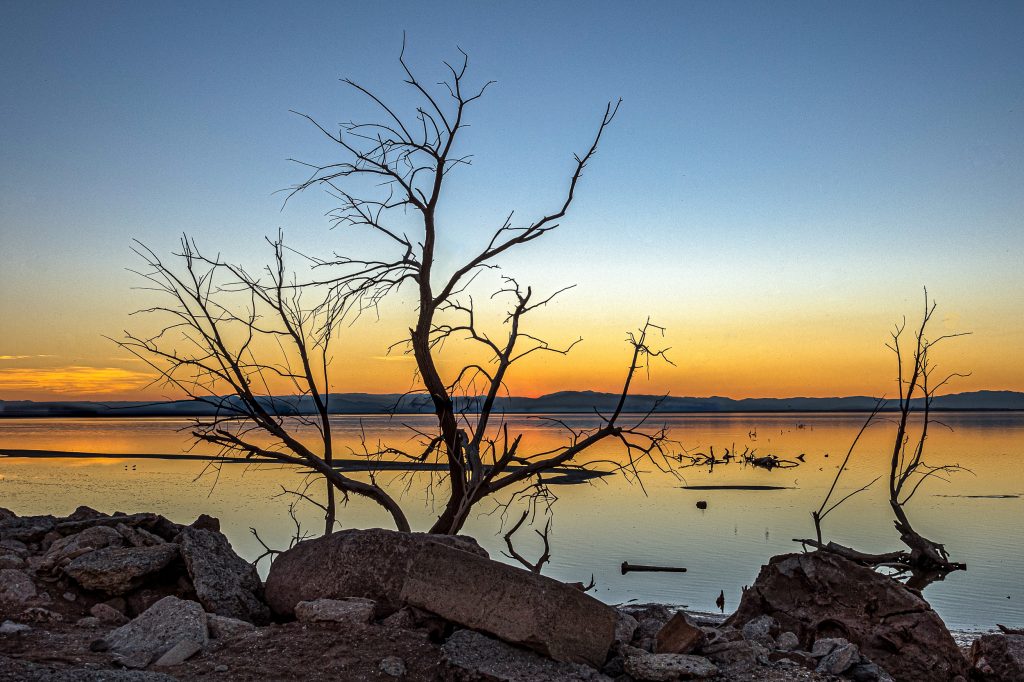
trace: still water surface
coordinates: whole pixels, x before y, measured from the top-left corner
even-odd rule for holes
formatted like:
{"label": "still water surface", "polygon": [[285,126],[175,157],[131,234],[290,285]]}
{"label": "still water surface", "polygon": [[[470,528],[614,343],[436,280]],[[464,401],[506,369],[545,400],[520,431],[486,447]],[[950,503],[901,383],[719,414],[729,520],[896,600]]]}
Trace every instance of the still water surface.
{"label": "still water surface", "polygon": [[[805,463],[796,468],[768,471],[738,464],[707,469],[685,468],[675,477],[648,466],[641,486],[616,476],[581,485],[557,486],[552,529],[552,561],[544,573],[566,580],[596,580],[595,596],[612,604],[632,600],[680,604],[710,612],[721,589],[726,593],[726,611],[735,607],[743,585],[749,585],[768,556],[800,549],[791,539],[813,536],[809,511],[818,507],[864,415],[836,414],[741,415],[672,415],[660,417],[683,447],[692,451],[749,447],[790,460],[804,453]],[[926,462],[958,463],[972,471],[926,485],[907,509],[919,532],[946,545],[953,560],[968,563],[968,569],[926,589],[925,595],[951,627],[971,629],[1024,623],[1024,413],[957,413],[941,415],[948,428],[932,428]],[[285,546],[294,531],[285,499],[274,497],[282,485],[294,488],[303,478],[293,470],[272,466],[224,466],[218,475],[204,471],[204,462],[120,458],[26,459],[0,457],[0,505],[21,514],[68,513],[81,503],[105,511],[155,511],[185,524],[201,513],[216,515],[238,553],[253,559],[261,550],[249,530],[253,526],[270,546]],[[187,449],[186,420],[163,419],[87,420],[0,420],[0,448],[95,452],[121,456],[142,453],[180,453]],[[901,549],[885,499],[885,480],[839,507],[825,522],[825,537],[869,552]],[[428,417],[334,417],[338,453],[358,446],[360,430],[390,445],[414,445],[407,425],[429,428]],[[840,497],[885,472],[894,426],[882,421],[867,430],[836,493]],[[425,530],[436,513],[426,489],[427,475],[386,473],[377,478],[400,496],[414,529]],[[465,528],[496,558],[503,559],[499,515],[485,504]],[[524,445],[538,449],[549,447],[565,437],[557,428],[534,417],[509,417],[510,429],[525,432]],[[338,514],[343,527],[391,527],[390,519],[370,503],[354,500]],[[688,573],[619,573],[620,562],[687,567]],[[686,490],[684,485],[780,485],[788,489],[766,491]],[[521,529],[517,549],[532,559],[539,550],[539,538]],[[307,529],[321,531],[316,509],[308,506],[299,514]],[[611,442],[590,454],[595,458],[623,456]],[[589,416],[569,416],[572,426],[589,425]],[[695,508],[697,500],[708,501],[705,511]]]}

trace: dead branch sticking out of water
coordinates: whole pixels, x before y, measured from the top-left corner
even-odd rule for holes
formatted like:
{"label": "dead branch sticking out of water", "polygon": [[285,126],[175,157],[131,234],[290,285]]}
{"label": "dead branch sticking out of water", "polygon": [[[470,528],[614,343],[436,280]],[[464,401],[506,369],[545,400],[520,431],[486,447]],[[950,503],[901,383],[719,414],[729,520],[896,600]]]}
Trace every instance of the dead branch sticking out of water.
{"label": "dead branch sticking out of water", "polygon": [[[931,422],[930,411],[936,392],[953,378],[965,375],[952,373],[937,381],[931,380],[935,367],[929,357],[930,350],[942,340],[963,335],[959,333],[943,334],[931,339],[927,335],[927,328],[937,307],[924,291],[924,311],[921,322],[914,333],[910,363],[906,362],[900,342],[906,327],[906,320],[895,326],[887,347],[896,355],[899,408],[888,473],[888,503],[895,517],[895,526],[902,542],[910,550],[878,554],[866,554],[833,542],[823,543],[821,524],[823,518],[853,496],[865,490],[882,477],[878,477],[829,505],[832,496],[861,435],[876,417],[884,401],[880,399],[853,441],[821,506],[812,512],[817,540],[795,539],[804,546],[832,552],[864,565],[894,570],[894,576],[906,577],[908,586],[920,589],[954,571],[967,569],[965,564],[952,562],[944,546],[923,536],[914,529],[906,512],[906,506],[925,482],[933,478],[948,481],[947,475],[965,469],[957,464],[927,464],[924,458],[926,441]],[[921,403],[922,423],[915,439],[911,433],[910,420],[916,399]]]}

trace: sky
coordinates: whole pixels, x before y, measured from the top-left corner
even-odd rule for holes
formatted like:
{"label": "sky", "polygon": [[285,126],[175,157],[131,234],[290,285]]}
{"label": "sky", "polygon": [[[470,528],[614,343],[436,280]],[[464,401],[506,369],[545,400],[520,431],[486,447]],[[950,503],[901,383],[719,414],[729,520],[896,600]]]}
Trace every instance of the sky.
{"label": "sky", "polygon": [[[0,24],[0,348],[0,400],[174,398],[151,382],[145,367],[107,339],[146,324],[130,313],[151,301],[134,274],[133,238],[167,255],[185,232],[207,250],[255,267],[269,256],[263,237],[283,230],[289,244],[308,253],[383,253],[378,242],[329,229],[330,196],[310,191],[285,204],[281,190],[304,178],[292,159],[330,161],[337,155],[294,109],[332,125],[371,114],[367,104],[338,80],[350,76],[408,112],[413,105],[397,61],[405,31],[408,62],[426,83],[438,82],[460,46],[470,55],[469,82],[497,81],[474,109],[460,148],[474,163],[451,177],[440,211],[439,267],[450,269],[480,249],[510,211],[526,220],[560,204],[575,154],[588,146],[606,102],[622,97],[623,105],[582,179],[575,203],[558,230],[500,261],[504,271],[544,292],[577,285],[539,313],[532,330],[556,343],[584,339],[569,356],[545,356],[524,364],[508,381],[512,394],[535,395],[570,389],[617,390],[629,361],[625,334],[649,317],[664,328],[671,364],[654,365],[635,391],[704,396],[821,396],[894,393],[895,362],[884,346],[893,323],[920,315],[924,286],[939,304],[935,330],[972,332],[945,345],[939,360],[943,369],[970,373],[950,390],[1024,389],[1024,83],[1024,6],[1019,3],[609,2],[56,3],[7,1]],[[373,316],[342,329],[331,377],[333,391],[401,392],[413,386],[412,363],[385,350],[404,335],[415,314],[411,291],[402,291]]]}

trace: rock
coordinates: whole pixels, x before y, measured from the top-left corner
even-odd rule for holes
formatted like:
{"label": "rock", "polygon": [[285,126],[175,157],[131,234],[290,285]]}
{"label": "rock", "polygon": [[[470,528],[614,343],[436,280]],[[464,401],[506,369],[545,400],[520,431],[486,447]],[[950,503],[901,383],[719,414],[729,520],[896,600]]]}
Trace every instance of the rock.
{"label": "rock", "polygon": [[777,620],[783,630],[792,631],[802,641],[812,641],[827,637],[841,637],[858,646],[860,652],[898,680],[910,682],[950,679],[967,674],[967,662],[941,620],[919,593],[890,578],[831,553],[822,551],[773,557],[761,570],[754,584],[744,592],[736,612],[727,622],[734,625],[742,625],[761,615],[769,615]]}
{"label": "rock", "polygon": [[96,550],[77,557],[64,567],[63,571],[83,588],[100,592],[110,595],[123,595],[138,587],[146,577],[161,571],[178,558],[178,547],[172,543],[149,547],[105,548]]}
{"label": "rock", "polygon": [[0,569],[20,569],[25,567],[26,563],[24,559],[15,554],[5,554],[0,556]]}
{"label": "rock", "polygon": [[106,515],[96,510],[84,505],[81,505],[64,520],[69,521],[79,521],[97,519],[106,517]]}
{"label": "rock", "polygon": [[458,630],[442,645],[442,680],[449,682],[611,682],[609,678],[584,665],[554,661],[527,650],[517,648],[472,630]]}
{"label": "rock", "polygon": [[172,540],[180,531],[182,527],[157,514],[149,513],[143,513],[128,515],[116,513],[110,516],[100,515],[99,517],[67,520],[58,520],[55,529],[63,535],[70,535],[91,527],[102,526],[116,527],[120,524],[134,528],[143,528],[157,535],[165,540]]}
{"label": "rock", "polygon": [[386,675],[393,677],[401,678],[406,675],[407,669],[404,661],[400,657],[394,656],[389,656],[382,659],[379,663],[379,670]]}
{"label": "rock", "polygon": [[652,652],[655,645],[655,638],[657,634],[671,618],[673,614],[666,606],[658,604],[644,604],[622,607],[618,610],[631,614],[639,622],[633,638],[634,643],[639,647]]}
{"label": "rock", "polygon": [[37,543],[48,533],[54,530],[57,520],[54,516],[41,516],[14,517],[6,520],[0,520],[0,540],[8,541],[12,540],[24,543]]}
{"label": "rock", "polygon": [[175,678],[160,673],[132,670],[96,669],[76,666],[55,668],[51,663],[38,663],[16,659],[0,655],[0,671],[6,674],[5,679],[41,682],[178,682]]}
{"label": "rock", "polygon": [[23,558],[27,555],[29,551],[27,545],[23,542],[12,539],[0,540],[0,551],[5,554],[13,554]]}
{"label": "rock", "polygon": [[798,648],[800,644],[799,639],[795,633],[787,631],[779,634],[775,641],[776,648],[783,651],[790,651]]}
{"label": "rock", "polygon": [[257,627],[249,622],[215,614],[208,614],[208,629],[211,636],[216,639],[226,639],[254,631]]}
{"label": "rock", "polygon": [[155,534],[141,527],[133,527],[120,523],[115,526],[116,531],[130,546],[141,547],[162,544],[168,541]]}
{"label": "rock", "polygon": [[0,626],[0,634],[5,635],[17,634],[31,631],[32,628],[28,625],[14,622],[6,619]]}
{"label": "rock", "polygon": [[861,662],[845,672],[844,677],[854,682],[893,682],[893,678],[876,664],[869,662]]}
{"label": "rock", "polygon": [[0,569],[0,603],[17,604],[23,604],[37,596],[37,588],[28,574],[21,570],[10,568]]}
{"label": "rock", "polygon": [[295,613],[297,620],[305,622],[333,622],[351,624],[368,623],[372,620],[376,605],[374,601],[361,598],[350,598],[345,600],[325,599],[299,602],[295,607]]}
{"label": "rock", "polygon": [[364,597],[376,601],[380,610],[377,616],[385,616],[403,606],[400,596],[411,563],[417,551],[429,540],[456,547],[487,557],[486,553],[471,538],[417,533],[404,533],[380,529],[360,530],[351,529],[301,542],[278,556],[270,567],[265,589],[266,600],[275,614],[284,617],[294,617],[294,607],[298,602],[326,598]]}
{"label": "rock", "polygon": [[701,510],[705,510],[709,507],[707,501],[701,500],[696,502],[696,508]]}
{"label": "rock", "polygon": [[122,625],[130,621],[123,613],[104,603],[98,603],[91,607],[89,613],[101,622],[118,626]]}
{"label": "rock", "polygon": [[211,613],[262,624],[270,621],[270,611],[262,599],[262,585],[255,567],[235,553],[226,537],[218,531],[187,527],[178,535],[178,543],[199,602]]}
{"label": "rock", "polygon": [[616,609],[617,620],[615,625],[614,636],[615,641],[627,644],[631,643],[638,628],[638,622],[633,616],[618,609]]}
{"label": "rock", "polygon": [[51,545],[44,555],[40,568],[49,571],[87,552],[107,547],[122,547],[124,538],[114,529],[106,526],[96,526],[68,536],[62,536]]}
{"label": "rock", "polygon": [[758,643],[764,646],[771,647],[775,644],[775,635],[779,633],[779,622],[774,618],[767,615],[761,615],[743,624],[741,630],[744,638]]}
{"label": "rock", "polygon": [[87,616],[77,620],[75,624],[78,627],[89,629],[94,629],[99,627],[102,623],[99,618],[92,616]]}
{"label": "rock", "polygon": [[179,665],[203,649],[201,644],[192,639],[183,639],[156,660],[154,665],[164,667]]}
{"label": "rock", "polygon": [[143,586],[136,589],[124,595],[125,605],[124,612],[133,617],[140,614],[165,597],[172,596],[191,601],[197,601],[196,596],[183,565],[179,575],[175,576],[172,571],[166,571],[158,576],[145,580]]}
{"label": "rock", "polygon": [[225,664],[218,664],[218,665],[214,667],[214,672],[221,673],[227,672],[230,668]]}
{"label": "rock", "polygon": [[0,507],[0,522],[8,521],[17,518],[16,514],[10,510],[6,508]]}
{"label": "rock", "polygon": [[108,634],[104,639],[109,648],[126,667],[145,667],[183,640],[189,639],[204,647],[208,640],[207,617],[200,604],[171,597],[165,597],[129,623]]}
{"label": "rock", "polygon": [[646,682],[674,682],[678,680],[704,679],[718,675],[718,669],[712,662],[702,656],[664,653],[660,654],[651,653],[632,647],[624,647],[625,660],[624,667],[626,673],[636,680]]}
{"label": "rock", "polygon": [[839,676],[861,661],[861,657],[858,647],[854,644],[848,642],[837,644],[825,655],[821,658],[816,669],[817,672]]}
{"label": "rock", "polygon": [[725,673],[736,674],[747,672],[755,668],[759,662],[759,655],[763,650],[755,643],[741,638],[733,641],[721,641],[712,645],[705,645],[702,649],[703,654]]}
{"label": "rock", "polygon": [[528,647],[558,661],[589,664],[595,667],[602,665],[613,642],[617,615],[615,610],[582,592],[555,580],[440,543],[428,542],[423,544],[411,562],[401,594],[402,602],[427,610],[462,626],[487,632],[507,642]]}
{"label": "rock", "polygon": [[704,631],[697,627],[684,612],[678,611],[657,633],[655,637],[654,648],[655,653],[689,654],[707,641]]}
{"label": "rock", "polygon": [[811,657],[820,658],[829,654],[838,647],[843,647],[849,645],[849,641],[843,638],[822,638],[815,641],[811,650]]}
{"label": "rock", "polygon": [[220,532],[221,528],[219,519],[203,513],[189,526],[192,528],[216,532]]}
{"label": "rock", "polygon": [[979,679],[989,682],[1008,680],[1024,680],[1024,635],[1014,634],[985,634],[971,644],[970,654],[974,672]]}

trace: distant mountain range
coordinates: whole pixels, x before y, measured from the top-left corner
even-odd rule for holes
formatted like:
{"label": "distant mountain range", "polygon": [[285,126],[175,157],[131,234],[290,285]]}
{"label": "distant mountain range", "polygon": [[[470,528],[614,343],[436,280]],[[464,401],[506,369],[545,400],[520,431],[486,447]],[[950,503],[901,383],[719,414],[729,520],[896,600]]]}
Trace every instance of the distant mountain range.
{"label": "distant mountain range", "polygon": [[[877,402],[875,398],[864,396],[821,398],[757,398],[735,399],[714,396],[705,398],[638,395],[628,397],[624,410],[633,413],[647,412],[657,404],[657,411],[665,413],[794,412],[869,412]],[[0,401],[0,418],[49,417],[178,417],[211,415],[214,411],[211,406],[196,401],[148,402],[104,402],[76,401],[43,402],[25,401]],[[497,409],[507,413],[592,413],[595,409],[606,414],[614,409],[619,395],[589,391],[563,391],[535,398],[513,397],[499,399]],[[396,413],[431,413],[430,400],[420,395],[345,393],[329,395],[331,413],[360,415]],[[971,410],[1024,410],[1024,393],[1012,391],[974,391],[936,397],[932,409],[947,411]],[[281,414],[307,414],[314,411],[310,398],[285,396],[262,399],[268,410]],[[459,401],[459,407],[470,413],[478,409],[480,398],[466,398]],[[888,401],[884,409],[896,409],[895,401]]]}

